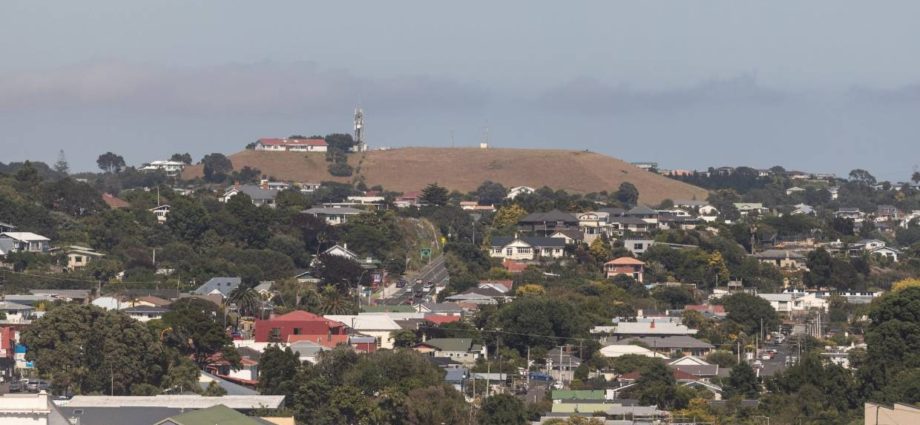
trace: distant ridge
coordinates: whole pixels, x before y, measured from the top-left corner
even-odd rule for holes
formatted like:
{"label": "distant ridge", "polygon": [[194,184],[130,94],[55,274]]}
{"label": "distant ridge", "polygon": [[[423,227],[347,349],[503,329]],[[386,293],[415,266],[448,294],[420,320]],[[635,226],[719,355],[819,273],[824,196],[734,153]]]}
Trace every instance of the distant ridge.
{"label": "distant ridge", "polygon": [[[641,202],[655,204],[665,199],[692,199],[705,200],[708,195],[706,190],[637,168],[622,160],[593,152],[558,150],[526,149],[431,148],[413,147],[353,154],[349,158],[349,164],[356,167],[360,161],[360,173],[368,186],[381,185],[388,190],[403,192],[416,191],[433,182],[453,190],[467,192],[475,190],[483,181],[490,180],[510,187],[517,186],[544,187],[582,193],[606,191],[613,192],[624,182],[630,182],[638,188]],[[246,166],[260,169],[263,174],[285,181],[310,182],[330,181],[351,182],[353,177],[333,177],[328,172],[324,154],[312,154],[247,150],[229,156],[236,170]],[[183,178],[189,179],[201,176],[202,166],[190,166],[183,173]]]}

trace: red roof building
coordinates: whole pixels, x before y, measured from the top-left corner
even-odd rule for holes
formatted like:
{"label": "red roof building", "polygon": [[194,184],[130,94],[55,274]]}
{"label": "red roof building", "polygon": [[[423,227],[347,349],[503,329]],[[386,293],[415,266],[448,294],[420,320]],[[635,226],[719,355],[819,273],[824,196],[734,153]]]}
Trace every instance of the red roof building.
{"label": "red roof building", "polygon": [[111,208],[116,209],[127,208],[131,205],[126,201],[115,196],[109,193],[103,193],[102,198],[103,202],[107,204]]}
{"label": "red roof building", "polygon": [[518,262],[510,260],[505,260],[502,264],[505,269],[509,272],[515,274],[520,273],[524,271],[528,265],[526,263]]}
{"label": "red roof building", "polygon": [[306,335],[343,335],[347,332],[344,324],[304,311],[297,310],[290,313],[265,320],[255,320],[254,338],[256,342],[287,342],[291,336]]}
{"label": "red roof building", "polygon": [[626,275],[631,277],[641,284],[643,281],[644,267],[645,263],[637,259],[630,257],[621,257],[607,262],[604,266],[605,273],[607,278],[611,278],[618,275]]}
{"label": "red roof building", "polygon": [[425,320],[434,324],[439,325],[450,323],[458,322],[461,318],[460,316],[450,315],[429,314],[425,316]]}

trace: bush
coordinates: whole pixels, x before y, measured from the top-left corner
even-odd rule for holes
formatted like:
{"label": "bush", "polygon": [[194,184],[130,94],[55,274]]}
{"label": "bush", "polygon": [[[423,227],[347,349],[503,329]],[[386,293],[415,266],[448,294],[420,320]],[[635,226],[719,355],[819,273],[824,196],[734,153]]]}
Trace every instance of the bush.
{"label": "bush", "polygon": [[353,168],[349,165],[345,163],[332,163],[328,165],[328,170],[331,175],[338,177],[345,177],[353,175]]}

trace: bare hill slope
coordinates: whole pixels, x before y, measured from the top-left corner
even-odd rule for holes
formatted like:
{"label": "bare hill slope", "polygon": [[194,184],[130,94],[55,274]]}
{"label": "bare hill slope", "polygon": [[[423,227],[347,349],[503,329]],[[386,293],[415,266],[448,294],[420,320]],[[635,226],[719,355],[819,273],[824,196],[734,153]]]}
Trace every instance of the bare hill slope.
{"label": "bare hill slope", "polygon": [[[598,153],[560,150],[450,148],[402,148],[385,151],[372,151],[362,155],[354,154],[348,159],[351,165],[357,167],[360,161],[360,172],[368,186],[381,185],[388,190],[405,192],[419,190],[429,183],[435,182],[450,189],[465,192],[474,190],[484,181],[489,180],[501,183],[507,187],[526,186],[537,188],[544,186],[574,192],[615,191],[622,182],[631,182],[639,189],[641,202],[655,204],[664,199],[706,199],[706,190],[639,169],[624,161]],[[247,150],[230,156],[235,169],[250,166],[278,179],[302,182],[336,181],[347,182],[353,179],[329,176],[323,154],[284,153]],[[201,175],[201,166],[192,166],[185,170],[182,177],[193,178]]]}

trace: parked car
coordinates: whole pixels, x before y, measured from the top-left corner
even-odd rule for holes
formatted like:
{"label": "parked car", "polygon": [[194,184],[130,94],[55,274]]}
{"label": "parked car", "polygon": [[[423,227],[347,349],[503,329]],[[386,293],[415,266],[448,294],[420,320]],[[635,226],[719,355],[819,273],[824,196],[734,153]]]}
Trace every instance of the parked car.
{"label": "parked car", "polygon": [[13,380],[15,381],[10,382],[9,388],[9,392],[14,393],[23,391],[23,384],[21,381],[17,381]]}

